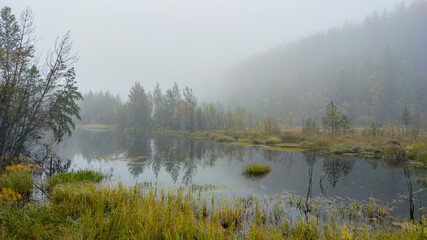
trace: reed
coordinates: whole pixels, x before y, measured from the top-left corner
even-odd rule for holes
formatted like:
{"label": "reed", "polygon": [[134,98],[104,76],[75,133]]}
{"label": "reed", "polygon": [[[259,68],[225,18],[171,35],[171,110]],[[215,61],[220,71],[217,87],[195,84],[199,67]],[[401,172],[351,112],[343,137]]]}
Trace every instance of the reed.
{"label": "reed", "polygon": [[103,180],[106,176],[107,175],[101,172],[89,170],[79,170],[77,171],[68,172],[64,173],[60,173],[56,175],[51,176],[47,179],[48,183],[50,186],[54,186],[60,184],[68,183],[85,182],[99,182]]}
{"label": "reed", "polygon": [[258,163],[253,163],[255,164],[250,164],[245,166],[242,171],[244,174],[252,176],[261,176],[266,174],[270,172],[271,170],[272,169],[268,166],[264,164]]}
{"label": "reed", "polygon": [[[363,224],[359,222],[347,221],[340,223],[335,212],[325,216],[321,221],[317,213],[292,219],[288,217],[284,210],[286,202],[279,199],[274,200],[273,207],[268,207],[265,201],[252,196],[225,200],[217,199],[213,195],[209,198],[200,197],[197,192],[206,190],[205,187],[183,187],[172,190],[160,190],[153,186],[143,187],[139,186],[127,187],[120,183],[116,185],[97,184],[93,181],[71,181],[53,186],[47,199],[39,203],[29,202],[20,206],[13,205],[6,201],[0,201],[0,239],[7,239],[426,239],[427,222],[424,216],[417,222],[397,222],[389,225],[387,221]],[[369,215],[381,213],[375,202],[369,202],[364,205],[352,206]],[[213,187],[207,186],[207,190]]]}

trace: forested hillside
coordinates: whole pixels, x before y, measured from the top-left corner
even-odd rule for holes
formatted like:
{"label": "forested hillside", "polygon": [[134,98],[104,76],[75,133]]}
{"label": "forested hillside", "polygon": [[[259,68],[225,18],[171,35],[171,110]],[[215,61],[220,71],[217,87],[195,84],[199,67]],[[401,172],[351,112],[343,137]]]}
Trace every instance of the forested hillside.
{"label": "forested hillside", "polygon": [[326,105],[332,99],[341,111],[351,118],[358,125],[364,125],[373,121],[386,121],[398,119],[405,106],[412,111],[418,110],[425,115],[427,109],[427,1],[417,1],[408,6],[401,4],[392,11],[380,13],[376,12],[369,16],[360,24],[345,23],[342,27],[319,33],[286,46],[277,48],[248,60],[233,71],[230,75],[226,87],[232,104],[246,106],[260,115],[268,115],[278,117],[284,116],[286,112],[290,112],[299,119],[313,118],[320,120]]}

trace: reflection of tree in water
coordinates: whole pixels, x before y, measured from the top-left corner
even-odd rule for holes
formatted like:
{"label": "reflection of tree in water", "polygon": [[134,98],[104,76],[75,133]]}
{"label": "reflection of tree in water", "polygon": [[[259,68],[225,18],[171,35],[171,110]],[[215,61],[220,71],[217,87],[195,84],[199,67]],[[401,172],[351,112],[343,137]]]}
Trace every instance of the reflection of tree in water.
{"label": "reflection of tree in water", "polygon": [[182,173],[182,182],[185,184],[191,183],[192,179],[197,174],[197,167],[204,166],[213,167],[218,159],[224,158],[231,162],[234,160],[243,161],[248,158],[253,159],[256,152],[262,151],[266,159],[270,161],[278,161],[284,157],[285,152],[272,151],[225,144],[217,144],[205,141],[195,141],[189,138],[182,138],[163,135],[156,135],[152,136],[148,133],[129,134],[114,132],[94,132],[82,131],[78,139],[79,149],[85,159],[90,161],[95,157],[105,157],[105,159],[122,156],[127,157],[143,156],[145,157],[137,160],[130,160],[127,164],[130,173],[135,177],[143,173],[146,168],[151,168],[156,177],[162,168],[169,174],[175,183]]}
{"label": "reflection of tree in water", "polygon": [[265,149],[263,151],[263,156],[266,160],[270,161],[274,161],[278,159],[279,154],[282,152],[278,151],[277,151]]}
{"label": "reflection of tree in water", "polygon": [[197,166],[195,156],[195,143],[194,141],[190,141],[190,144],[188,158],[184,163],[183,170],[184,168],[184,175],[182,181],[184,184],[188,184],[190,183],[193,176],[195,175]]}
{"label": "reflection of tree in water", "polygon": [[307,152],[309,153],[304,153],[304,158],[308,166],[308,173],[309,177],[307,193],[306,201],[308,201],[308,199],[312,197],[312,186],[313,168],[316,161],[317,161],[316,154],[315,152]]}
{"label": "reflection of tree in water", "polygon": [[336,156],[331,156],[333,157],[326,158],[324,159],[323,166],[324,172],[326,173],[328,180],[332,187],[335,187],[341,177],[342,173],[345,177],[352,169],[355,161],[353,160],[344,160],[340,159]]}
{"label": "reflection of tree in water", "polygon": [[206,153],[205,157],[207,162],[206,161],[207,166],[212,167],[213,167],[216,161],[220,158],[224,156],[224,154],[222,150],[221,152],[221,148],[214,144],[207,144],[205,145],[206,149]]}
{"label": "reflection of tree in water", "polygon": [[291,169],[291,168],[294,163],[294,155],[296,155],[297,154],[293,152],[283,151],[282,150],[281,155],[278,159],[281,163],[285,165],[285,166],[288,170]]}
{"label": "reflection of tree in water", "polygon": [[149,166],[151,162],[152,153],[151,148],[151,136],[147,133],[136,134],[128,135],[126,143],[127,143],[127,153],[126,155],[130,157],[135,156],[144,156],[144,158],[136,160],[131,160],[128,164],[129,172],[135,177],[141,174],[144,170],[144,168]]}
{"label": "reflection of tree in water", "polygon": [[154,141],[154,149],[153,158],[157,161],[161,161],[166,170],[171,176],[174,182],[176,182],[179,174],[180,168],[179,160],[174,157],[176,154],[174,153],[180,150],[177,147],[178,139],[162,135],[158,135],[160,136],[155,136]]}
{"label": "reflection of tree in water", "polygon": [[127,147],[126,144],[126,134],[122,133],[112,132],[99,132],[81,131],[77,131],[76,134],[78,138],[79,150],[85,160],[86,159],[89,163],[94,157],[113,156],[117,154],[125,152]]}

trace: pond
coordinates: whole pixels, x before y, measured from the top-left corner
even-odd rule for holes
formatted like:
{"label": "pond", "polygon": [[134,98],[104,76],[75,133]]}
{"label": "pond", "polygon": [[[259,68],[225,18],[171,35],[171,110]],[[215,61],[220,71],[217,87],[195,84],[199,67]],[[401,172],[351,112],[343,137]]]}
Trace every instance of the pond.
{"label": "pond", "polygon": [[[426,169],[416,169],[406,166],[397,166],[381,161],[331,155],[326,156],[313,153],[307,153],[269,150],[261,148],[214,143],[209,141],[190,139],[192,138],[157,134],[110,132],[94,132],[77,129],[70,138],[64,140],[57,148],[57,152],[60,157],[71,160],[70,169],[94,169],[112,173],[112,182],[120,181],[127,185],[132,185],[145,182],[153,182],[164,188],[193,184],[218,186],[219,192],[230,197],[256,195],[261,197],[292,194],[299,196],[328,199],[334,202],[357,201],[368,201],[371,197],[391,207],[395,216],[408,217],[410,208],[408,194],[412,186],[415,218],[419,218],[423,212],[427,203],[426,183],[420,180],[427,173]],[[242,174],[242,168],[249,163],[262,163],[271,167],[272,171],[265,176],[254,178]]]}

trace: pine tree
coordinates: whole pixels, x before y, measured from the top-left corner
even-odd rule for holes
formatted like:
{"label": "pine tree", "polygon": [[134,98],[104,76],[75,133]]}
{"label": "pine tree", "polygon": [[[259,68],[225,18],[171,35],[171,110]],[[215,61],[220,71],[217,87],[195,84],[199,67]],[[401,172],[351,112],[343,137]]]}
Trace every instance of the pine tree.
{"label": "pine tree", "polygon": [[352,133],[353,131],[353,125],[351,119],[349,118],[344,114],[343,114],[340,121],[341,129],[342,133],[345,134]]}
{"label": "pine tree", "polygon": [[338,108],[334,105],[332,99],[328,105],[327,105],[324,117],[323,116],[322,122],[324,129],[328,131],[331,134],[336,134],[339,132],[340,126],[340,121],[341,119]]}
{"label": "pine tree", "polygon": [[303,126],[303,133],[307,135],[312,135],[318,133],[319,129],[318,125],[317,125],[316,121],[311,118],[309,118],[305,120]]}
{"label": "pine tree", "polygon": [[402,123],[405,127],[405,132],[409,131],[408,130],[408,127],[411,121],[412,121],[412,116],[411,118],[410,113],[406,106],[402,112],[401,117],[401,119],[400,117]]}
{"label": "pine tree", "polygon": [[138,81],[132,87],[129,94],[128,104],[127,102],[129,117],[129,124],[134,127],[141,127],[146,129],[151,127],[151,119],[152,105],[149,99],[151,97],[145,93],[145,91]]}

